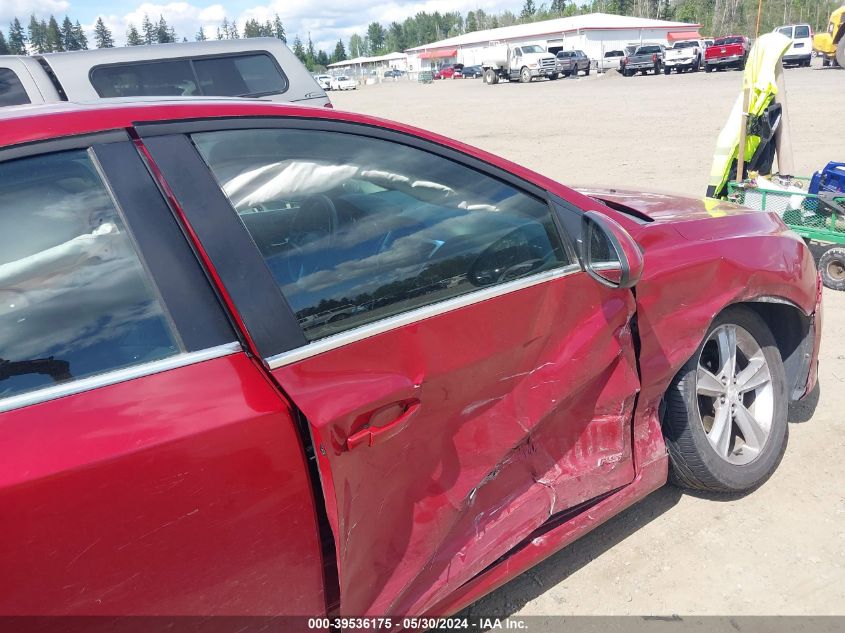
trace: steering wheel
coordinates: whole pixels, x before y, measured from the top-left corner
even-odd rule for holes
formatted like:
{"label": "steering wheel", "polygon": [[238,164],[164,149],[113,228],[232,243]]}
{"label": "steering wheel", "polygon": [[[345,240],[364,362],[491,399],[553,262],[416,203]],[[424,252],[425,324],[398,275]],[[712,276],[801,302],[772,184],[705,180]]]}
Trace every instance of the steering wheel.
{"label": "steering wheel", "polygon": [[334,246],[339,223],[338,212],[332,200],[324,194],[314,194],[303,200],[291,223],[290,230],[291,251],[287,258],[290,276],[295,282],[320,269],[320,262],[325,262],[327,250],[331,250]]}

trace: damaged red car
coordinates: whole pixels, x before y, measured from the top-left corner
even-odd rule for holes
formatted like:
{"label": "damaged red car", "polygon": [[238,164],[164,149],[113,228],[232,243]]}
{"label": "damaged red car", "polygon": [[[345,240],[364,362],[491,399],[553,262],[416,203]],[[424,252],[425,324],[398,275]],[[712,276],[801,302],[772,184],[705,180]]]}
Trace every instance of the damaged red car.
{"label": "damaged red car", "polygon": [[787,405],[814,387],[821,321],[820,284],[808,247],[774,215],[701,200],[611,190],[578,192],[483,151],[417,129],[349,113],[256,102],[171,102],[5,109],[0,122],[0,529],[0,614],[249,614],[418,616],[452,614],[574,540],[668,481],[711,492],[743,492],[762,483],[777,466],[787,441]]}

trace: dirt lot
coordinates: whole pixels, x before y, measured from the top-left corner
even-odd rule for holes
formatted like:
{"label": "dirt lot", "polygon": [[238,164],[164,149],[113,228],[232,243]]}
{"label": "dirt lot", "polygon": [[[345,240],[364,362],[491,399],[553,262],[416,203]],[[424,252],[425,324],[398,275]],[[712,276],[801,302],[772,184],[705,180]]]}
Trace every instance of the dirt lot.
{"label": "dirt lot", "polygon": [[[780,468],[766,485],[744,498],[721,500],[690,495],[668,486],[473,606],[471,611],[482,615],[692,614],[845,614],[845,401],[845,293],[826,292],[819,390],[809,401],[790,408],[790,443]],[[426,86],[405,82],[364,87],[358,91],[331,95],[336,107],[386,117],[439,132],[499,154],[568,184],[605,184],[672,191],[698,196],[704,193],[715,139],[739,89],[740,73],[624,77],[613,75],[528,84],[486,86],[479,80],[446,81]],[[813,68],[786,71],[797,173],[808,174],[830,160],[845,160],[845,70]]]}

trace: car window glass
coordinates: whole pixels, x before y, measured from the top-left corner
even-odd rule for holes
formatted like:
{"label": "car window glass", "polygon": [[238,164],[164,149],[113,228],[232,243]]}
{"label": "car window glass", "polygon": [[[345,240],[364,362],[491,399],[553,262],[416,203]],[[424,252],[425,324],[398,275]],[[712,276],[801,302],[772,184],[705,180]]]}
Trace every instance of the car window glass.
{"label": "car window glass", "polygon": [[792,37],[792,27],[783,27],[778,30],[778,32],[790,38]]}
{"label": "car window glass", "polygon": [[91,74],[91,82],[100,97],[107,98],[142,96],[197,96],[201,94],[189,61],[185,60],[113,65],[95,68]]}
{"label": "car window glass", "polygon": [[569,263],[547,205],[507,184],[443,157],[393,142],[333,132],[267,129],[222,131],[193,135],[194,141],[252,237],[298,319],[309,341],[389,316]]}
{"label": "car window glass", "polygon": [[0,398],[177,354],[181,348],[117,210],[84,149],[0,163]]}
{"label": "car window glass", "polygon": [[270,56],[263,54],[216,57],[194,60],[193,62],[200,85],[201,94],[208,96],[243,96],[282,93],[287,89],[287,80]]}
{"label": "car window glass", "polygon": [[804,26],[799,26],[795,27],[795,35],[794,35],[796,39],[809,38],[810,36],[810,28],[806,25],[802,25]]}
{"label": "car window glass", "polygon": [[8,68],[0,68],[0,107],[27,104],[31,102],[19,78],[15,72]]}

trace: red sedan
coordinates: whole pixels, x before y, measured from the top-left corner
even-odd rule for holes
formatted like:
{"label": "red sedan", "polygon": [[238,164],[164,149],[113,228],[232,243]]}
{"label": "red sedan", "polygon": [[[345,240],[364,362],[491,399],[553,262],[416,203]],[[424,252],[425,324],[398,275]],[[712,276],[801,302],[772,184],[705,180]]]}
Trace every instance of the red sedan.
{"label": "red sedan", "polygon": [[0,560],[0,614],[263,614],[404,616],[454,613],[666,483],[669,470],[681,485],[716,492],[743,492],[763,482],[777,466],[786,443],[788,404],[814,388],[821,319],[820,284],[809,249],[776,216],[713,202],[612,190],[577,192],[503,159],[425,131],[349,113],[258,102],[184,102],[7,109],[0,119]]}
{"label": "red sedan", "polygon": [[444,66],[436,71],[433,76],[434,79],[459,79],[463,78],[462,71],[460,67],[450,66]]}

